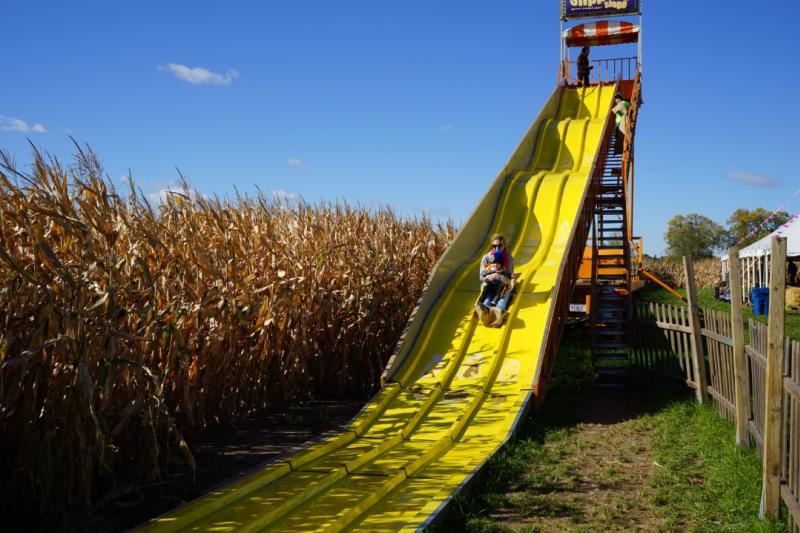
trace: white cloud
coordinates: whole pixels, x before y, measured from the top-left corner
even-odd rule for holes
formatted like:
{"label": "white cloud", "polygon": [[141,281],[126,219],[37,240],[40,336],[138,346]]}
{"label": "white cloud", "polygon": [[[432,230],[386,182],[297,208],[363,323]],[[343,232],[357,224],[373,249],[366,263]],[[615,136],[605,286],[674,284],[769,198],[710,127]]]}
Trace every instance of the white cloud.
{"label": "white cloud", "polygon": [[[161,189],[174,190],[179,189],[179,183],[174,180],[163,179],[161,180],[135,180],[138,187],[145,191],[153,191]],[[122,174],[120,178],[127,182],[128,174]]]}
{"label": "white cloud", "polygon": [[456,130],[455,129],[452,125],[446,124],[444,125],[443,125],[438,128],[440,132],[448,134],[453,132]]}
{"label": "white cloud", "polygon": [[282,201],[291,202],[297,199],[299,195],[280,189],[273,189],[271,192],[276,199]]}
{"label": "white cloud", "polygon": [[165,66],[159,66],[158,69],[162,71],[167,71],[173,74],[177,78],[190,83],[198,85],[230,85],[234,79],[238,76],[237,70],[230,70],[224,74],[214,72],[202,67],[190,67],[180,64],[170,63]]}
{"label": "white cloud", "polygon": [[751,171],[733,171],[728,173],[727,179],[731,181],[737,181],[755,187],[778,187],[781,181],[767,176],[761,175]]}
{"label": "white cloud", "polygon": [[167,195],[172,191],[169,189],[162,189],[156,192],[150,193],[145,195],[148,201],[149,202],[154,205],[159,205],[166,201]]}
{"label": "white cloud", "polygon": [[288,160],[288,164],[293,167],[298,168],[304,168],[306,163],[302,160],[297,158],[289,158]]}
{"label": "white cloud", "polygon": [[18,118],[8,116],[0,115],[0,130],[10,132],[14,132],[27,133],[31,132],[40,133],[46,133],[46,128],[40,123],[29,124],[25,121]]}
{"label": "white cloud", "polygon": [[[180,184],[175,186],[171,185],[162,186],[159,190],[152,192],[145,192],[146,199],[153,205],[157,206],[165,202],[167,198],[170,194],[177,194],[189,197],[193,196],[193,191],[185,188]],[[123,176],[126,181],[128,176]],[[144,190],[148,190],[146,184]]]}

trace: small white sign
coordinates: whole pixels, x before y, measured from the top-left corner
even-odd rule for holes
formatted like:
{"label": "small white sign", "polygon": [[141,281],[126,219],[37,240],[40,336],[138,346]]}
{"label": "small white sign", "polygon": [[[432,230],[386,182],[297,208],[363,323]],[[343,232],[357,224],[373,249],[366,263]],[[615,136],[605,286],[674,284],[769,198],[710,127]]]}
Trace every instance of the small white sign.
{"label": "small white sign", "polygon": [[584,304],[570,304],[569,307],[569,311],[572,312],[580,312],[585,313],[586,311],[586,305]]}

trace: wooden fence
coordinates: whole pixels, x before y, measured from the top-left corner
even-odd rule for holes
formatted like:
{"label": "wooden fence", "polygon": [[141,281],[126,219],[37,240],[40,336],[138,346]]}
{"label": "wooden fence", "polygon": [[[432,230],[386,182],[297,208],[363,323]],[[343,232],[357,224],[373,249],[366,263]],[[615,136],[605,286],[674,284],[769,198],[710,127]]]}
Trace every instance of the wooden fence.
{"label": "wooden fence", "polygon": [[633,315],[633,344],[631,352],[631,368],[641,378],[647,379],[652,374],[685,382],[690,388],[696,388],[691,352],[689,319],[687,308],[660,303],[639,301],[634,304]]}
{"label": "wooden fence", "polygon": [[781,498],[789,508],[795,530],[800,532],[800,342],[792,340],[790,349],[786,353],[783,383],[783,408],[782,427],[785,435],[781,452]]}
{"label": "wooden fence", "polygon": [[[701,390],[697,400],[704,404],[710,398],[722,417],[737,424],[737,442],[742,446],[755,445],[762,457],[764,468],[764,502],[765,514],[777,516],[779,501],[783,501],[788,511],[792,531],[800,533],[800,341],[783,337],[783,309],[770,309],[770,326],[751,319],[748,324],[749,340],[746,345],[741,341],[741,306],[733,306],[734,314],[705,309],[697,310],[698,328],[693,330],[691,307],[640,301],[634,304],[632,332],[631,369],[636,379],[668,381],[687,385],[696,391]],[[769,365],[770,360],[780,361],[778,387],[770,384],[770,376],[778,372]],[[737,319],[739,324],[740,362],[736,359]],[[695,355],[693,331],[699,331],[700,341]],[[687,292],[694,290],[693,283],[687,283]],[[775,346],[780,348],[780,354],[774,354]],[[780,328],[772,326],[779,320]],[[768,331],[773,327],[772,339]],[[689,302],[697,301],[690,295]]]}

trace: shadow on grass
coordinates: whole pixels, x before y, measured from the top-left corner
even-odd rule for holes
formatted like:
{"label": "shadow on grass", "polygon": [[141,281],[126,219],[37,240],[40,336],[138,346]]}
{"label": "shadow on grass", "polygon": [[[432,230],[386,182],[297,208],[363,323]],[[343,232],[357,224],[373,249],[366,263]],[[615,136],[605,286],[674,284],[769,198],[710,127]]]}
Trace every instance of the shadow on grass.
{"label": "shadow on grass", "polygon": [[660,411],[670,405],[691,397],[692,393],[685,385],[666,382],[648,382],[646,388],[633,383],[627,388],[600,388],[594,385],[595,379],[586,325],[566,329],[559,351],[550,388],[541,409],[528,414],[514,439],[490,459],[479,480],[472,484],[472,490],[455,496],[448,514],[436,525],[427,530],[433,533],[456,531],[485,532],[508,531],[506,527],[492,518],[512,507],[525,516],[550,517],[568,515],[579,521],[582,512],[579,505],[571,505],[569,499],[558,497],[559,493],[575,493],[583,491],[577,476],[563,473],[556,482],[543,479],[526,479],[529,464],[553,462],[552,453],[544,448],[545,441],[564,439],[581,424],[614,424]]}
{"label": "shadow on grass", "polygon": [[529,413],[518,435],[518,439],[540,439],[549,431],[561,428],[571,428],[580,423],[587,423],[608,425],[639,417],[644,414],[658,412],[668,405],[682,401],[692,396],[692,391],[682,383],[665,379],[657,379],[639,383],[634,377],[627,388],[601,387],[595,386],[595,376],[592,364],[588,333],[585,328],[567,328],[559,352],[554,371],[552,383],[542,408],[538,411]]}

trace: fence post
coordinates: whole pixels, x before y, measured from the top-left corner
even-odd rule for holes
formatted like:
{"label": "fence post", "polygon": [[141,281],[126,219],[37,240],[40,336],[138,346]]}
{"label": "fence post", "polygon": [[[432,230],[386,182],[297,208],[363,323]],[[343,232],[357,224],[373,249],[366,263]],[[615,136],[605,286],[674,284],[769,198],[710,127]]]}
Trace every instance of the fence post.
{"label": "fence post", "polygon": [[747,380],[747,362],[745,354],[743,328],[741,270],[739,259],[739,249],[731,246],[728,251],[729,267],[728,271],[731,303],[731,321],[732,329],[734,374],[735,378],[734,384],[735,392],[736,445],[743,448],[749,447],[749,419],[750,411],[749,392]]}
{"label": "fence post", "polygon": [[784,335],[786,256],[787,242],[785,237],[773,237],[771,243],[768,329],[767,334],[767,355],[765,413],[761,515],[775,518],[779,517],[780,501],[780,481],[782,422]]}
{"label": "fence post", "polygon": [[703,404],[706,402],[707,394],[707,381],[699,314],[692,259],[684,255],[683,259],[686,278],[687,299],[688,299],[691,335],[692,355],[695,371],[696,393],[698,403]]}

